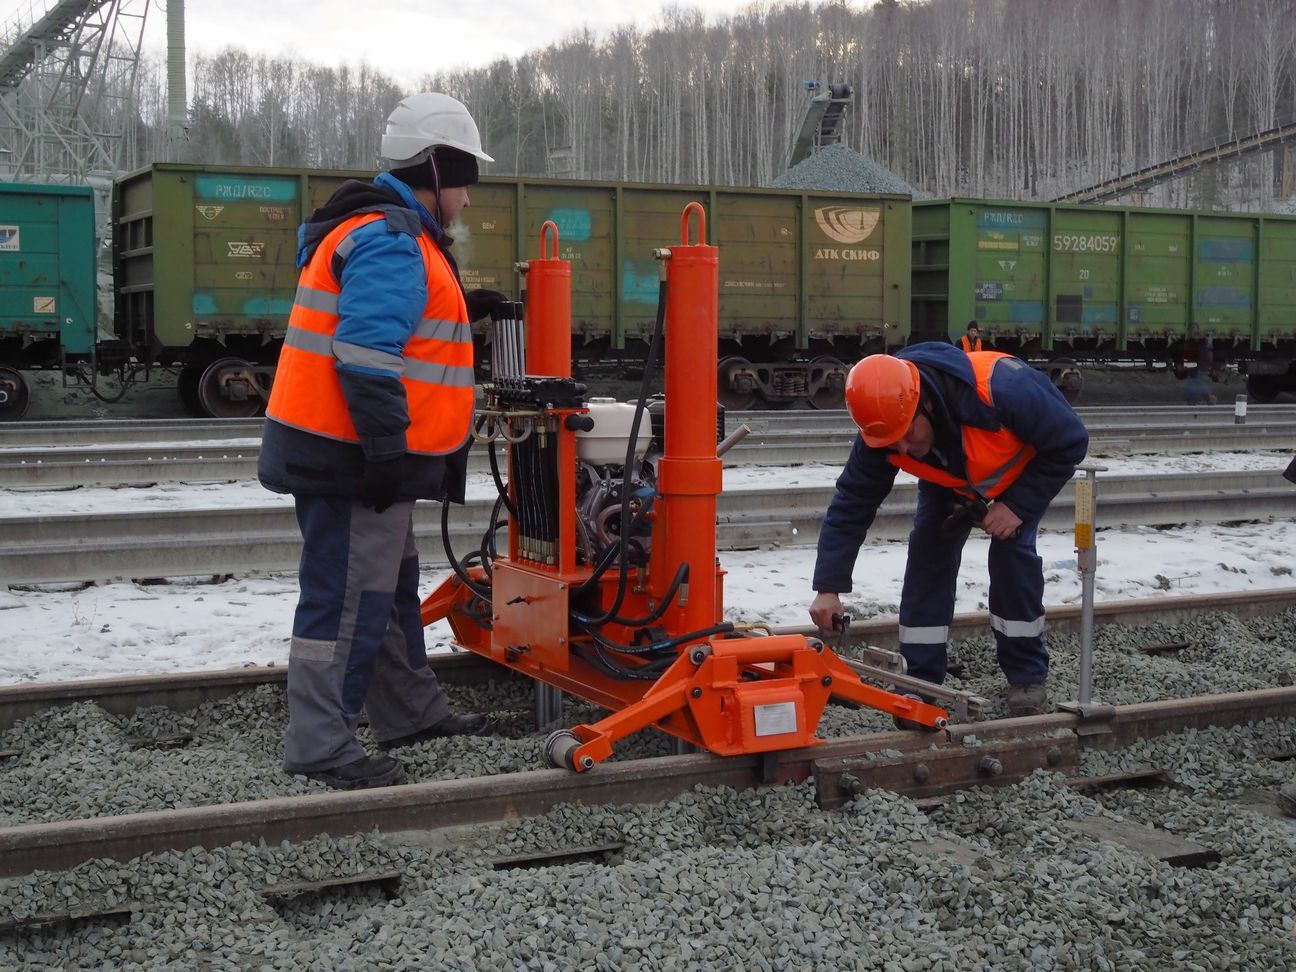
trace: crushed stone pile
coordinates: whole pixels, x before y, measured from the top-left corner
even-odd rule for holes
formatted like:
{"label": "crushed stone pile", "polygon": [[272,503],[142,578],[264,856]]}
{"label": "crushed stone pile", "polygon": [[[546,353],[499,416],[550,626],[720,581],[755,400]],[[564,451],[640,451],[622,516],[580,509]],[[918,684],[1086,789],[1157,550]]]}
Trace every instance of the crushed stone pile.
{"label": "crushed stone pile", "polygon": [[796,165],[770,183],[771,188],[814,190],[834,192],[883,193],[905,194],[920,198],[925,195],[883,165],[843,145],[837,144],[822,149]]}

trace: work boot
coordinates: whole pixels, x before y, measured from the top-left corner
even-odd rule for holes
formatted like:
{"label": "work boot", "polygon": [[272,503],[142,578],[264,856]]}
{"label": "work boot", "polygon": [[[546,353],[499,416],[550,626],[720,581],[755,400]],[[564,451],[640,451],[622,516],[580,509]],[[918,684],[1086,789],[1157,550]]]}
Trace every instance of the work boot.
{"label": "work boot", "polygon": [[367,755],[353,762],[326,770],[307,772],[297,774],[323,783],[332,788],[340,790],[351,790],[386,786],[395,782],[401,774],[401,765],[390,756],[371,756]]}
{"label": "work boot", "polygon": [[1046,687],[1043,682],[1019,685],[1010,685],[1006,694],[1006,702],[1009,716],[1016,717],[1039,715],[1045,712],[1047,701]]}
{"label": "work boot", "polygon": [[1276,801],[1279,808],[1285,815],[1292,817],[1296,817],[1296,783],[1292,783],[1282,788],[1277,794]]}
{"label": "work boot", "polygon": [[452,713],[433,725],[408,735],[378,742],[379,747],[386,750],[404,747],[428,740],[453,736],[480,736],[489,735],[492,728],[486,715],[475,713],[456,714]]}

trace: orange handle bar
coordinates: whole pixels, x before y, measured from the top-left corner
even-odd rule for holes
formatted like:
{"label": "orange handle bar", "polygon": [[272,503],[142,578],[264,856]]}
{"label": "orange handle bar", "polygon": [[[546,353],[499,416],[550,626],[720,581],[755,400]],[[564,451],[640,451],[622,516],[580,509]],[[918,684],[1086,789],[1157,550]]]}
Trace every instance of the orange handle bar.
{"label": "orange handle bar", "polygon": [[[557,259],[559,254],[559,229],[553,221],[549,220],[542,225],[540,233],[540,247],[541,259]],[[552,255],[546,255],[546,236],[552,241]]]}
{"label": "orange handle bar", "polygon": [[694,201],[687,204],[682,214],[681,221],[681,245],[689,245],[689,218],[691,213],[696,213],[698,224],[698,234],[697,245],[705,245],[706,237],[706,215],[705,210],[701,203]]}
{"label": "orange handle bar", "polygon": [[807,649],[806,639],[799,635],[783,635],[746,639],[727,639],[711,643],[713,658],[733,658],[740,664],[776,663],[789,661],[795,652]]}

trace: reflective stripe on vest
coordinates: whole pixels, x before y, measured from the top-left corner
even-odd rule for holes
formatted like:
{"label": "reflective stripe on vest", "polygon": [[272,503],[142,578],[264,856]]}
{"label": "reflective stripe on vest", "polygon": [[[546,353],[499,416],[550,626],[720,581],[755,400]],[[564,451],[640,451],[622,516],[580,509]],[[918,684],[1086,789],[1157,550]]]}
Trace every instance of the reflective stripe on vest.
{"label": "reflective stripe on vest", "polygon": [[410,424],[406,432],[407,448],[410,453],[437,455],[454,451],[466,441],[472,420],[474,375],[471,332],[462,291],[444,254],[426,234],[417,239],[425,269],[428,297],[422,317],[400,356],[336,340],[340,286],[332,271],[334,257],[346,257],[355,246],[353,231],[384,216],[380,213],[367,213],[344,220],[325,237],[301,274],[266,413],[268,417],[284,424],[336,440],[359,442],[335,369],[340,363],[397,373],[406,393]]}
{"label": "reflective stripe on vest", "polygon": [[[962,435],[967,477],[961,478],[907,456],[893,454],[888,458],[892,464],[924,480],[959,491],[971,497],[974,490],[987,500],[1000,495],[1019,477],[1036,453],[1035,448],[1024,443],[1005,427],[992,432],[964,425]],[[976,377],[978,394],[987,405],[993,406],[990,382],[994,368],[999,361],[1012,356],[999,352],[975,352],[968,355]]]}

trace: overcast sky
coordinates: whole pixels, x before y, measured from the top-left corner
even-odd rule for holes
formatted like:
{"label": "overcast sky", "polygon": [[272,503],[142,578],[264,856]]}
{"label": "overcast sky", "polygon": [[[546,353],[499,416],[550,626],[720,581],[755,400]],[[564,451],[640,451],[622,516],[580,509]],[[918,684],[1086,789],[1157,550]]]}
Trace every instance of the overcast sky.
{"label": "overcast sky", "polygon": [[[328,63],[368,61],[405,86],[412,88],[422,74],[448,68],[483,65],[501,57],[514,58],[534,48],[542,48],[585,26],[601,36],[622,23],[633,22],[642,28],[653,26],[666,4],[658,0],[599,0],[535,2],[531,0],[478,0],[469,3],[444,0],[305,0],[188,0],[186,7],[186,44],[190,52],[214,53],[229,45],[258,53],[275,54],[293,53],[305,60]],[[159,52],[165,47],[165,0],[153,0],[146,32],[146,49]],[[677,5],[702,9],[710,21],[752,5],[752,0],[695,0]],[[16,13],[47,9],[53,0],[0,0],[0,26],[8,23]],[[139,7],[144,0],[129,0],[128,8]]]}

